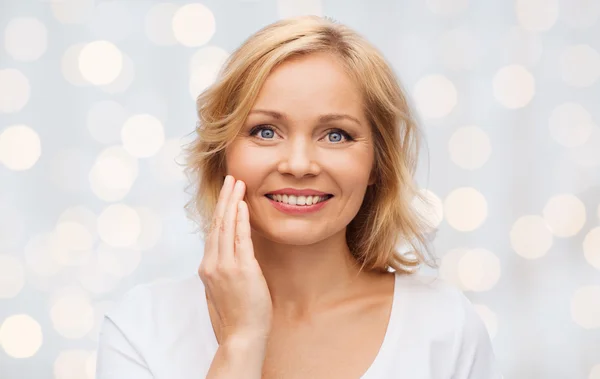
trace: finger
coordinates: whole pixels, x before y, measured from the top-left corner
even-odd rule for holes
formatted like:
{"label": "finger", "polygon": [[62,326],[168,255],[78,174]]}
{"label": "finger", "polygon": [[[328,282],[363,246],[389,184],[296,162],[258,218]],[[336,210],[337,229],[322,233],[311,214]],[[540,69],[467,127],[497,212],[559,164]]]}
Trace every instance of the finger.
{"label": "finger", "polygon": [[205,263],[212,263],[218,259],[218,246],[220,226],[225,213],[228,199],[230,196],[233,189],[234,178],[228,174],[225,179],[219,195],[219,197],[207,235],[205,243],[204,259]]}
{"label": "finger", "polygon": [[237,180],[232,193],[228,200],[227,206],[223,220],[221,229],[219,232],[219,262],[226,265],[234,263],[234,249],[235,227],[237,212],[237,204],[243,197],[245,190],[243,181]]}
{"label": "finger", "polygon": [[237,218],[236,223],[235,252],[236,260],[243,264],[248,263],[254,258],[254,251],[251,236],[251,230],[249,220],[249,210],[246,202],[242,200],[238,202]]}

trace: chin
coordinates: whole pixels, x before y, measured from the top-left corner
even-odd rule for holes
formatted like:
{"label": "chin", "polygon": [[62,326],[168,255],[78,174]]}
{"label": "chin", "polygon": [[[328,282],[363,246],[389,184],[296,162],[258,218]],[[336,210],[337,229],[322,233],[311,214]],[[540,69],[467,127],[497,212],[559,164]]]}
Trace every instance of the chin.
{"label": "chin", "polygon": [[320,229],[315,227],[314,223],[308,222],[304,223],[294,222],[282,222],[279,225],[265,229],[260,230],[259,233],[266,239],[279,244],[301,246],[312,245],[331,237],[331,233],[324,232],[321,228],[321,233],[316,233],[314,232]]}

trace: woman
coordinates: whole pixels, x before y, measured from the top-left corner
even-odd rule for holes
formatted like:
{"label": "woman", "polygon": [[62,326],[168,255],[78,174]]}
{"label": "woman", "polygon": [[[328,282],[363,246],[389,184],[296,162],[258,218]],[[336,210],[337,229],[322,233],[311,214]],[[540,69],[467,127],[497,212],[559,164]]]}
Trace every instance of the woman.
{"label": "woman", "polygon": [[[341,25],[316,17],[302,17],[274,23],[255,34],[233,53],[216,83],[198,98],[199,125],[196,140],[188,146],[188,169],[195,194],[187,209],[199,215],[205,238],[204,256],[196,274],[187,279],[141,286],[129,292],[118,306],[106,315],[101,335],[97,363],[97,379],[298,378],[377,378],[500,379],[487,331],[466,297],[458,290],[438,280],[427,280],[416,271],[426,260],[428,226],[410,205],[418,194],[413,178],[418,152],[418,130],[397,80],[379,52],[354,32]],[[409,255],[396,252],[396,245],[410,246]]]}

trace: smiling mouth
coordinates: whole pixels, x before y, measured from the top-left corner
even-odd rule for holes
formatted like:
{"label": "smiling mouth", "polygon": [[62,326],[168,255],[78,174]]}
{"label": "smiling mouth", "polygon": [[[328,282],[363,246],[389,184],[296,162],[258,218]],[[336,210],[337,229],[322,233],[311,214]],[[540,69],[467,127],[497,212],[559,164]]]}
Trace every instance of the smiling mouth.
{"label": "smiling mouth", "polygon": [[277,195],[267,194],[266,197],[270,199],[279,203],[290,205],[301,206],[308,206],[320,203],[331,199],[334,195],[314,196],[306,196],[284,195]]}

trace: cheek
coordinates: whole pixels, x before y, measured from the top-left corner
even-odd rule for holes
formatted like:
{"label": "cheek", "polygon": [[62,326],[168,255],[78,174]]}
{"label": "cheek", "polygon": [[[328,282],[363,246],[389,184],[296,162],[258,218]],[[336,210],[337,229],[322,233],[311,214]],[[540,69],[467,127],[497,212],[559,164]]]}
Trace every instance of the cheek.
{"label": "cheek", "polygon": [[355,188],[365,186],[368,182],[372,167],[373,157],[369,150],[364,148],[358,149],[350,149],[339,154],[328,154],[321,159],[321,164],[324,170],[331,173],[335,173],[336,177],[342,187]]}
{"label": "cheek", "polygon": [[267,171],[269,167],[268,163],[270,159],[266,153],[257,151],[257,149],[242,143],[237,143],[230,146],[226,152],[226,159],[227,173],[231,175],[236,179],[244,181],[250,191],[258,186],[264,175],[263,171]]}

